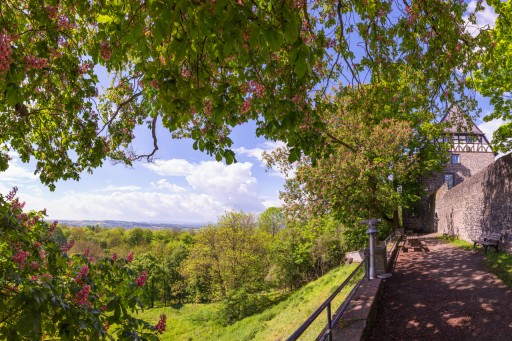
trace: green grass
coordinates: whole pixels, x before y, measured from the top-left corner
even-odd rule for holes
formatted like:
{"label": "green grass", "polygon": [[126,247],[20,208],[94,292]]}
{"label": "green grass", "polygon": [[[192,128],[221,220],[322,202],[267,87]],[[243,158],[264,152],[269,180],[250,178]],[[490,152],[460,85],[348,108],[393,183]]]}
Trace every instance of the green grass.
{"label": "green grass", "polygon": [[[512,255],[505,252],[497,253],[491,248],[484,257],[484,263],[486,267],[489,271],[493,273],[497,276],[506,284],[510,287],[512,287]],[[442,235],[441,239],[446,241],[458,247],[463,248],[467,250],[473,250],[473,243],[458,239],[456,236],[450,236]]]}
{"label": "green grass", "polygon": [[[224,340],[228,341],[239,340],[283,340],[296,330],[306,319],[341,283],[353,270],[358,265],[352,264],[336,268],[324,276],[291,293],[288,297],[263,312],[251,316],[228,326],[222,326],[218,317],[220,313],[221,303],[201,304],[186,304],[179,308],[164,307],[145,310],[137,316],[155,324],[162,313],[167,314],[167,331],[161,336],[161,340]],[[314,340],[326,324],[326,313],[323,312],[304,335],[302,340]],[[333,312],[342,302],[356,281],[344,289],[336,298],[333,305]]]}
{"label": "green grass", "polygon": [[507,285],[512,288],[512,255],[504,252],[498,253],[492,252],[488,252],[484,260],[485,264],[490,271],[496,275]]}
{"label": "green grass", "polygon": [[457,236],[443,235],[439,237],[439,238],[457,247],[467,250],[472,250],[473,248],[473,243],[468,242],[464,240],[460,239],[459,240]]}

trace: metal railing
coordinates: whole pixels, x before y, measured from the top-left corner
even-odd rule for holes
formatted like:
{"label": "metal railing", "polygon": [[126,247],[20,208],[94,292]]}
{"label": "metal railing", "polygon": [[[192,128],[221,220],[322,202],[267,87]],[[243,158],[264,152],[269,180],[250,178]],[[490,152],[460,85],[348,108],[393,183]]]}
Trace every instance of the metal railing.
{"label": "metal railing", "polygon": [[[388,272],[393,270],[394,266],[396,263],[396,259],[398,256],[398,245],[402,239],[403,235],[400,231],[401,230],[394,230],[396,231],[389,236],[388,236],[384,242],[384,243],[386,247],[386,263],[387,261],[386,267]],[[390,247],[389,246],[390,244],[394,244]]]}
{"label": "metal railing", "polygon": [[343,313],[346,309],[366,276],[366,271],[363,277],[357,282],[333,316],[332,311],[332,302],[336,297],[351,281],[360,271],[360,270],[365,268],[366,257],[343,282],[324,302],[320,307],[316,309],[296,331],[285,340],[290,341],[297,340],[319,316],[325,309],[327,312],[327,324],[322,333],[318,336],[317,340],[327,340],[332,341],[332,332],[333,328],[339,321]]}
{"label": "metal railing", "polygon": [[[333,293],[328,297],[320,307],[315,310],[297,330],[285,340],[290,341],[297,340],[310,326],[325,309],[327,312],[327,325],[316,339],[321,341],[326,340],[332,341],[332,330],[337,324],[365,278],[369,280],[368,267],[368,257],[365,257],[364,259]],[[336,297],[348,284],[362,268],[366,269],[362,277],[352,289],[340,306],[336,311],[334,315],[332,315],[332,302]],[[386,249],[388,265],[394,264],[393,256],[402,237],[402,233],[398,230],[397,230],[386,238],[384,242]],[[394,244],[389,248],[387,245]]]}

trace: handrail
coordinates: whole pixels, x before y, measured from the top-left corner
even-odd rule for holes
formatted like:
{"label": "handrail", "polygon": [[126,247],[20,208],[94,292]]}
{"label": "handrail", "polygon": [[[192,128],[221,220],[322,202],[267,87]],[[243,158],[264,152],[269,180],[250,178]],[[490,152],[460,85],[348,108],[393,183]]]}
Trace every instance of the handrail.
{"label": "handrail", "polygon": [[[396,247],[396,243],[397,243],[399,242],[400,238],[402,235],[400,231],[398,230],[396,230],[385,239],[384,244],[386,248],[386,259],[390,259],[390,257],[389,257],[394,251]],[[392,242],[394,242],[395,244],[390,250],[387,250],[387,246]]]}
{"label": "handrail", "polygon": [[[367,270],[368,270],[367,262],[368,258],[366,256],[364,259],[343,282],[306,320],[293,334],[286,339],[286,341],[296,341],[326,308],[327,310],[327,325],[317,339],[321,341],[325,340],[326,338],[330,341],[332,341],[332,334],[333,326],[336,326],[343,313],[347,308],[352,299],[355,295],[361,284],[365,278],[369,278]],[[364,266],[366,270],[365,274],[352,289],[351,291],[340,306],[335,313],[335,317],[331,315],[331,303],[340,292],[363,266]],[[384,243],[387,250],[387,245],[394,241],[395,244],[390,251],[387,252],[387,260],[389,256],[396,248],[402,235],[399,230],[397,230],[385,239]]]}
{"label": "handrail", "polygon": [[[343,311],[340,307],[334,321],[332,320],[331,311],[331,303],[338,294],[349,282],[355,275],[364,264],[366,262],[362,261],[356,268],[330,296],[324,301],[320,307],[316,309],[296,331],[290,336],[285,340],[290,341],[297,340],[304,332],[316,319],[327,307],[327,314],[328,324],[326,333],[323,333],[328,335],[330,341],[332,338],[332,326],[336,324],[341,316],[341,312],[343,312],[348,304],[342,304]],[[349,302],[355,293],[357,289],[362,281],[362,278],[352,290],[347,298],[344,302]]]}

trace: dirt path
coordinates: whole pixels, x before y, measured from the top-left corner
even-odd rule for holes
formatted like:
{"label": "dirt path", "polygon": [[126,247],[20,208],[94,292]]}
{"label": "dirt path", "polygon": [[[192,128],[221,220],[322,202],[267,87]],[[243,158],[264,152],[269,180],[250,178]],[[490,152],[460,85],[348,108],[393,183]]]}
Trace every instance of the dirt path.
{"label": "dirt path", "polygon": [[383,299],[379,307],[375,324],[369,335],[369,340],[496,340],[512,341],[512,290],[494,275],[486,272],[483,263],[483,252],[472,252],[454,247],[431,236],[424,236],[403,242],[392,277],[386,280]]}

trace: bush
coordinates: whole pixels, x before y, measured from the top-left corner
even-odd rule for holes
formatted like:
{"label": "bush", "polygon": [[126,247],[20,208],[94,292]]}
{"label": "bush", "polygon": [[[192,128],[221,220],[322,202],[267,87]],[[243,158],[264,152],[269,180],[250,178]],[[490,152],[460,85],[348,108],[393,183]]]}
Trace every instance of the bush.
{"label": "bush", "polygon": [[[14,340],[27,339],[31,340],[53,338],[68,339],[102,339],[106,338],[150,340],[157,340],[156,332],[161,332],[165,323],[165,316],[157,326],[153,326],[142,320],[132,317],[129,313],[139,308],[143,308],[138,297],[145,282],[144,274],[136,273],[127,266],[133,257],[133,253],[122,259],[106,258],[93,262],[88,253],[67,255],[74,243],[59,244],[52,238],[57,222],[49,225],[43,221],[46,211],[23,213],[23,205],[15,196],[14,190],[5,197],[0,195],[0,263],[0,339]],[[116,330],[112,333],[108,327],[116,323]]]}
{"label": "bush", "polygon": [[260,312],[264,310],[272,304],[272,302],[269,297],[264,294],[251,293],[245,288],[231,290],[227,293],[226,298],[223,302],[223,305],[221,309],[221,318],[223,322],[230,324],[236,321]]}

